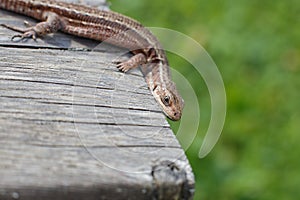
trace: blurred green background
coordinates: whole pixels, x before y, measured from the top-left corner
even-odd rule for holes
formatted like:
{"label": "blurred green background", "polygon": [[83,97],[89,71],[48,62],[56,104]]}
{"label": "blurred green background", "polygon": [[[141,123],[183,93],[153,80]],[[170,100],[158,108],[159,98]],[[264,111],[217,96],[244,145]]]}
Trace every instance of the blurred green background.
{"label": "blurred green background", "polygon": [[[170,64],[189,80],[197,94],[201,111],[201,120],[197,135],[193,143],[186,152],[196,177],[196,188],[195,199],[220,200],[249,200],[253,199],[268,200],[291,200],[300,198],[300,73],[300,2],[296,0],[283,1],[279,0],[226,1],[214,0],[210,1],[196,0],[175,1],[167,0],[110,0],[112,9],[132,17],[141,22],[146,26],[164,27],[179,31],[193,38],[203,46],[214,60],[222,75],[226,89],[228,105],[226,121],[221,138],[211,153],[203,159],[198,159],[198,153],[210,119],[210,101],[206,86],[201,77],[196,75],[188,63],[174,55],[169,55]],[[170,122],[175,132],[178,127],[178,123]],[[196,123],[191,118],[191,123]],[[186,131],[189,134],[188,127]]]}

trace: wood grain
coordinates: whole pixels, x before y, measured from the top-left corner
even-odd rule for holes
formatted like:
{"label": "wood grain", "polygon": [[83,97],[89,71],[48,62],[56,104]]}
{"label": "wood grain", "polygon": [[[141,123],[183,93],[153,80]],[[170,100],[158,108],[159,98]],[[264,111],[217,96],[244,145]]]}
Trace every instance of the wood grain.
{"label": "wood grain", "polygon": [[[118,71],[112,61],[118,59],[124,59],[128,56],[123,49],[96,42],[59,33],[52,34],[36,41],[12,42],[9,38],[15,33],[0,26],[0,189],[0,199],[192,199],[194,179],[189,164],[180,146],[159,107],[150,93],[142,76],[138,69],[125,74]],[[22,27],[23,20],[34,21],[23,16],[0,10],[0,23],[14,24]]]}

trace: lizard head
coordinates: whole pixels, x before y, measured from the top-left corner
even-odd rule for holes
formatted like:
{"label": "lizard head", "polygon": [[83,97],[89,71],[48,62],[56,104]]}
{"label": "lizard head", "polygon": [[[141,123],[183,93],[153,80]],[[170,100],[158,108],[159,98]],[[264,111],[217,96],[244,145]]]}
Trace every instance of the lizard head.
{"label": "lizard head", "polygon": [[170,81],[166,87],[162,87],[161,85],[157,85],[153,90],[153,94],[157,102],[159,103],[163,110],[166,116],[172,120],[176,121],[180,119],[182,114],[182,112],[184,105],[184,101],[180,95],[179,94],[174,83]]}

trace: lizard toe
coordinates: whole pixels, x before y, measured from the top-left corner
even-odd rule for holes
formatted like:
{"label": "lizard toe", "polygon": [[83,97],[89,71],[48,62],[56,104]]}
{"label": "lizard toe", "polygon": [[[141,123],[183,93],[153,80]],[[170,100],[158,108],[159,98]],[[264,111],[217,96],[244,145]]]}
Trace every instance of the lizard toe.
{"label": "lizard toe", "polygon": [[117,67],[120,71],[125,72],[126,72],[131,68],[125,64],[121,63],[118,65],[117,66]]}
{"label": "lizard toe", "polygon": [[17,34],[12,37],[11,39],[13,42],[15,38],[19,38],[19,42],[21,40],[23,40],[31,38],[36,41],[36,32],[32,30],[33,31],[28,31],[22,34]]}

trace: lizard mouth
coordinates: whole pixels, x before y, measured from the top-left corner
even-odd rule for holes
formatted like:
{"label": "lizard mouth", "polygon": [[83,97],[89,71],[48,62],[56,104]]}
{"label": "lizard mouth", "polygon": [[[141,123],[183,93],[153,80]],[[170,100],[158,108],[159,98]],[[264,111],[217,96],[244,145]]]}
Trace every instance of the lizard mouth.
{"label": "lizard mouth", "polygon": [[179,112],[175,112],[174,114],[173,112],[173,120],[177,121],[181,119],[181,114]]}
{"label": "lizard mouth", "polygon": [[174,121],[177,121],[181,119],[181,113],[177,111],[172,112],[171,114],[166,112],[164,112],[166,116],[170,119]]}

